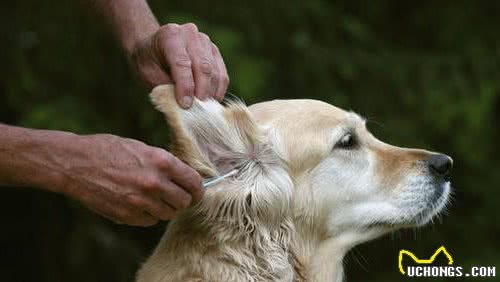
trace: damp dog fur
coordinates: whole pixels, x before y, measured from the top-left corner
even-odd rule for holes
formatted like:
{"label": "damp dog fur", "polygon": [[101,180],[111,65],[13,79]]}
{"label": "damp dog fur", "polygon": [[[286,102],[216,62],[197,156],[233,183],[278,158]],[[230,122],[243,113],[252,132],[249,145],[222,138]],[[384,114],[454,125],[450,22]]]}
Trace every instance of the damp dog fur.
{"label": "damp dog fur", "polygon": [[205,281],[342,281],[344,275],[342,262],[346,253],[354,246],[400,228],[419,226],[427,223],[446,207],[450,190],[448,175],[453,161],[447,156],[423,150],[402,148],[387,144],[374,137],[366,128],[364,120],[358,115],[317,100],[278,100],[260,103],[248,107],[240,102],[229,102],[225,107],[213,100],[202,101],[196,100],[189,110],[181,109],[174,100],[173,86],[165,85],[154,89],[150,96],[157,109],[164,113],[174,135],[173,142],[173,153],[206,177],[213,177],[238,167],[238,173],[206,190],[203,200],[195,206],[182,212],[171,222],[159,244],[140,269],[137,276],[137,282]]}

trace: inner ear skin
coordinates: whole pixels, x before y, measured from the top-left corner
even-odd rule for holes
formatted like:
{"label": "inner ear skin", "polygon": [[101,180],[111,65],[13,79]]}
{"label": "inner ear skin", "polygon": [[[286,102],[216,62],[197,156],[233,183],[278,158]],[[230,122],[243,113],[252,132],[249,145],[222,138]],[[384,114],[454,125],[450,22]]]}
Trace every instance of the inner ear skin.
{"label": "inner ear skin", "polygon": [[202,151],[206,153],[210,161],[216,168],[218,173],[221,174],[228,172],[233,169],[237,167],[237,160],[235,159],[235,155],[230,153],[230,148],[223,144],[216,145],[205,143],[199,145]]}

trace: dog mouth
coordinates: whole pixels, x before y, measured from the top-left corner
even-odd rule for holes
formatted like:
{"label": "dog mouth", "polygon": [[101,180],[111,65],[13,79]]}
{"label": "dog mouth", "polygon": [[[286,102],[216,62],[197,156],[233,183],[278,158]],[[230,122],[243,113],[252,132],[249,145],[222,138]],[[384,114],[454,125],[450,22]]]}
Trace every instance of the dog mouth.
{"label": "dog mouth", "polygon": [[[445,208],[448,202],[450,191],[451,193],[451,183],[447,180],[442,180],[438,181],[432,181],[432,183],[428,183],[426,196],[421,198],[420,200],[412,203],[408,202],[400,207],[401,212],[392,219],[376,220],[365,226],[366,228],[371,229],[377,228],[389,231],[404,228],[410,228],[423,226],[430,222],[435,217],[439,215]],[[412,208],[415,208],[414,211],[408,211]]]}
{"label": "dog mouth", "polygon": [[416,226],[421,226],[426,224],[430,222],[436,216],[444,210],[448,201],[449,196],[451,189],[451,184],[449,179],[445,179],[436,182],[434,186],[435,188],[432,193],[428,197],[426,202],[426,206],[415,218],[415,222]]}
{"label": "dog mouth", "polygon": [[440,202],[441,199],[444,195],[447,189],[447,186],[449,190],[450,182],[449,180],[444,180],[446,181],[441,181],[436,184],[433,192],[429,198],[429,200],[428,200],[431,205],[433,205]]}

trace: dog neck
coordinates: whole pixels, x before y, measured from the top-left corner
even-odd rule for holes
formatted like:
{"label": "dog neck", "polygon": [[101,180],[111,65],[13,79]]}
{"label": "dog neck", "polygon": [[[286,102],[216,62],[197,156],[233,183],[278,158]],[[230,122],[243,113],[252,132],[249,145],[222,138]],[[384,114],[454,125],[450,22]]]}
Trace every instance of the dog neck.
{"label": "dog neck", "polygon": [[294,243],[297,255],[304,265],[306,270],[307,275],[310,281],[318,282],[323,281],[339,282],[343,280],[344,273],[343,268],[343,259],[349,250],[357,245],[375,238],[383,234],[383,230],[375,228],[365,229],[360,229],[355,227],[337,226],[325,223],[329,220],[326,215],[322,216],[318,215],[320,208],[315,207],[315,202],[308,186],[311,182],[306,175],[293,177],[295,183],[293,215],[296,234]]}
{"label": "dog neck", "polygon": [[343,281],[344,272],[343,269],[343,260],[348,251],[357,245],[372,239],[378,235],[378,232],[373,231],[359,232],[346,232],[335,236],[323,238],[319,236],[313,235],[309,232],[304,232],[298,226],[296,240],[298,255],[304,263],[310,280],[316,282],[324,281],[339,282]]}
{"label": "dog neck", "polygon": [[348,251],[357,245],[379,236],[380,232],[376,230],[354,231],[344,231],[334,236],[325,236],[325,233],[316,228],[306,227],[297,223],[296,229],[295,242],[295,247],[297,255],[304,265],[309,281],[320,282],[326,281],[333,282],[339,282],[343,281],[344,274],[343,267],[343,260]]}
{"label": "dog neck", "polygon": [[295,246],[296,244],[297,255],[304,265],[307,273],[308,281],[323,281],[340,282],[343,278],[343,267],[342,262],[347,250],[342,244],[333,238],[325,238],[320,230],[311,226],[304,225],[299,223],[296,227]]}

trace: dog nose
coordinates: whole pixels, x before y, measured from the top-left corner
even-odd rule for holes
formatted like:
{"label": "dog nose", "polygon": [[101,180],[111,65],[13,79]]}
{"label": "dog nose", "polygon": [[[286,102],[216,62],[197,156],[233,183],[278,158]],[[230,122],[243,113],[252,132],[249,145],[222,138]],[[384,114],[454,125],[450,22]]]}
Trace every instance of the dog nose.
{"label": "dog nose", "polygon": [[453,165],[453,161],[452,158],[446,155],[442,154],[433,154],[428,160],[428,161],[429,166],[433,172],[441,176],[448,176],[451,171]]}

